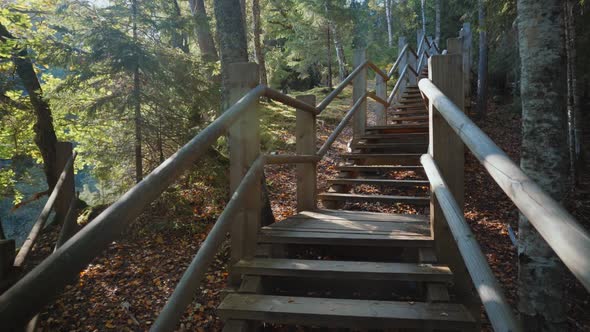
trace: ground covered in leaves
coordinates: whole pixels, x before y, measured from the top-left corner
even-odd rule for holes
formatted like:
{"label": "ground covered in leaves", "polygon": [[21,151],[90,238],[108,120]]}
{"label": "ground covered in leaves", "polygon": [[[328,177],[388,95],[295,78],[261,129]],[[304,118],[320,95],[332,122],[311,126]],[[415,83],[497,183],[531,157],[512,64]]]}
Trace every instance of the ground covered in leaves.
{"label": "ground covered in leaves", "polygon": [[[205,187],[182,192],[186,199],[178,201],[178,207],[170,199],[164,204],[156,204],[125,233],[121,240],[113,243],[81,273],[78,280],[72,284],[50,305],[41,312],[41,327],[48,331],[143,331],[149,329],[212,226],[224,203],[208,204],[208,197],[218,197],[219,193]],[[493,270],[504,289],[509,300],[516,307],[517,254],[509,233],[517,233],[518,216],[515,208],[476,160],[468,153],[466,159],[466,216]],[[220,331],[223,325],[215,313],[227,275],[228,248],[226,244],[216,258],[192,304],[187,308],[180,325],[180,330],[193,331]],[[492,107],[486,120],[478,123],[513,160],[519,160],[520,138],[520,115],[507,107]],[[274,214],[278,221],[295,213],[295,180],[294,167],[274,165],[265,168]],[[590,310],[587,293],[572,277],[568,276],[568,294],[563,304],[568,306],[571,331],[590,331],[590,319],[587,314]],[[337,174],[338,154],[346,151],[351,131],[346,129],[325,158],[318,165],[318,185],[321,191],[327,189],[327,179]],[[325,119],[320,118],[318,125],[319,146],[324,142],[346,110],[349,100],[343,98]],[[294,152],[292,126],[287,124],[280,129],[274,127],[274,143],[268,143],[267,150],[283,153]],[[572,196],[568,206],[580,220],[588,220],[589,195],[583,192]],[[56,233],[52,231],[47,233],[35,250],[35,257],[47,256],[51,250],[50,244]],[[371,209],[389,212],[416,213],[416,210],[378,206]],[[286,111],[275,105],[268,105],[277,112]],[[181,204],[188,204],[190,213],[178,213],[188,209]]]}

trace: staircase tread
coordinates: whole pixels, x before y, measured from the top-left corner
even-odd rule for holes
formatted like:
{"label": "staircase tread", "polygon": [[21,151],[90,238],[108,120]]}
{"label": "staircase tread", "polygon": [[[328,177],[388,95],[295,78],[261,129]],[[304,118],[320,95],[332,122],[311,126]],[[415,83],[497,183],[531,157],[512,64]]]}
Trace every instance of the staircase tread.
{"label": "staircase tread", "polygon": [[393,124],[381,126],[370,126],[366,127],[366,130],[385,130],[391,129],[412,128],[427,128],[429,127],[428,123],[423,123],[425,124],[419,123],[421,124]]}
{"label": "staircase tread", "polygon": [[438,329],[473,327],[475,320],[465,307],[461,304],[363,300],[285,296],[250,294],[229,294],[222,302],[218,308],[218,312],[222,319],[255,320],[273,323],[353,328],[389,328],[393,325],[397,328],[426,328],[430,327]]}
{"label": "staircase tread", "polygon": [[320,220],[330,220],[335,219],[341,222],[346,221],[375,221],[398,222],[402,223],[409,222],[429,222],[429,218],[425,215],[409,214],[395,214],[365,211],[343,210],[319,209],[311,211],[303,211],[288,218],[298,218]]}
{"label": "staircase tread", "polygon": [[344,201],[367,202],[399,203],[414,204],[425,205],[429,204],[430,200],[429,196],[414,196],[380,195],[355,194],[349,193],[321,193],[318,197],[322,200],[339,200]]}
{"label": "staircase tread", "polygon": [[429,185],[429,181],[425,180],[403,180],[381,179],[357,179],[359,178],[352,179],[341,178],[337,179],[329,179],[327,183],[344,184],[357,184],[380,185],[408,186],[425,186]]}
{"label": "staircase tread", "polygon": [[397,154],[393,153],[370,153],[366,154],[360,153],[347,153],[339,155],[343,158],[378,158],[383,157],[381,158],[394,157],[414,157],[418,158],[423,154],[415,153],[401,153]]}
{"label": "staircase tread", "polygon": [[351,171],[403,171],[407,170],[411,171],[418,170],[423,170],[423,167],[418,165],[414,166],[413,165],[407,166],[401,166],[379,165],[341,165],[336,167],[338,170]]}
{"label": "staircase tread", "polygon": [[415,281],[439,282],[444,283],[452,281],[452,274],[450,268],[444,265],[421,264],[417,263],[395,263],[348,261],[318,260],[288,259],[281,258],[256,258],[248,260],[241,260],[232,267],[232,271],[244,275],[271,276],[308,277],[338,279]]}

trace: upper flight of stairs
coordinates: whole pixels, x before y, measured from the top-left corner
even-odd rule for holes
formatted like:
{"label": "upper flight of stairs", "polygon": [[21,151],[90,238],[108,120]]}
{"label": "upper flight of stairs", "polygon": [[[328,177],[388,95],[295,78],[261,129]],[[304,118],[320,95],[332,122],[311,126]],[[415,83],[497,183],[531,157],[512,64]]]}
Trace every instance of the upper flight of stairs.
{"label": "upper flight of stairs", "polygon": [[[318,195],[325,209],[301,212],[287,219],[262,228],[258,236],[257,257],[237,262],[231,271],[242,276],[241,287],[227,294],[218,309],[218,313],[226,322],[224,331],[253,331],[263,323],[304,327],[371,329],[394,331],[401,329],[436,330],[476,330],[476,320],[465,306],[452,300],[453,271],[447,266],[438,264],[428,216],[429,198],[429,185],[419,161],[420,156],[428,149],[428,122],[427,111],[416,86],[410,86],[402,96],[401,104],[388,112],[390,122],[385,126],[368,127],[365,135],[352,142],[350,153],[342,154],[338,177],[329,179],[330,191]],[[386,207],[393,207],[404,204],[423,214],[393,214],[356,211],[376,204]]]}

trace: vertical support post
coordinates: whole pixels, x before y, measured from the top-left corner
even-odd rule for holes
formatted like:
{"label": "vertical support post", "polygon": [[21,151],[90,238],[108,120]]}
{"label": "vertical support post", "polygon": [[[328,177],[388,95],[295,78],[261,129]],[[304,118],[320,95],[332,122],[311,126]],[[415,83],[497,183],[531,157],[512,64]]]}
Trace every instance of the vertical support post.
{"label": "vertical support post", "polygon": [[[260,143],[259,120],[258,104],[256,103],[249,108],[244,114],[229,130],[230,172],[230,190],[233,194],[252,164],[260,154]],[[242,208],[236,215],[231,231],[231,252],[230,267],[241,259],[253,257],[255,253],[256,236],[260,227],[261,195],[261,186],[255,186],[249,190]],[[235,63],[229,65],[228,94],[230,105],[234,104],[248,92],[259,84],[258,64],[253,63]],[[229,280],[230,285],[239,286],[241,276],[230,273]],[[257,184],[262,180],[258,179]]]}
{"label": "vertical support post", "polygon": [[[446,121],[434,107],[431,100],[429,107],[430,129],[430,141],[429,150],[459,207],[463,210],[464,204],[464,147],[463,143]],[[436,197],[432,194],[430,209],[431,230],[434,237],[436,251],[441,263],[450,265],[456,277],[454,285],[456,294],[465,301],[467,307],[478,320],[480,316],[480,303],[472,282]],[[464,110],[464,93],[463,80],[455,79],[462,76],[462,55],[458,54],[450,55],[434,55],[429,60],[429,79],[449,98],[461,109]]]}
{"label": "vertical support post", "polygon": [[[376,95],[382,99],[387,101],[387,81],[380,75],[376,75],[375,79]],[[381,126],[386,125],[387,119],[386,109],[385,105],[380,103],[376,103],[375,110],[376,125]]]}
{"label": "vertical support post", "polygon": [[[317,172],[316,163],[296,164],[297,190],[297,211],[308,211],[316,209],[316,190]],[[304,110],[296,109],[296,150],[297,154],[312,155],[316,153],[316,115]],[[302,95],[295,97],[299,100],[311,105],[316,105],[316,95]]]}
{"label": "vertical support post", "polygon": [[460,37],[464,38],[462,40],[463,68],[465,108],[467,113],[469,114],[471,109],[471,99],[472,91],[471,93],[472,70],[472,43],[473,37],[470,23],[464,23],[462,28],[460,32]]}
{"label": "vertical support post", "polygon": [[[398,44],[398,51],[399,49],[398,58],[401,53],[401,52],[407,43],[407,38],[405,37],[399,37]],[[398,73],[400,76],[407,63],[407,57],[402,57],[398,68]]]}
{"label": "vertical support post", "polygon": [[14,269],[13,265],[16,253],[15,240],[13,239],[8,240],[4,239],[0,239],[0,293],[4,291],[10,284],[10,280],[12,276]]}
{"label": "vertical support post", "polygon": [[[400,98],[405,90],[406,90],[407,82],[406,78],[402,78],[401,75],[404,69],[408,63],[408,59],[410,51],[408,50],[405,55],[401,57],[400,62],[398,69],[398,74],[400,75],[399,80],[401,80],[400,86],[397,93],[392,102],[393,103],[398,103]],[[399,51],[398,58],[403,49],[407,43],[407,37],[400,37],[398,43]]]}
{"label": "vertical support post", "polygon": [[[63,223],[69,208],[72,199],[75,199],[75,193],[74,170],[73,165],[67,171],[66,178],[59,194],[57,197],[55,205],[56,219],[57,224]],[[57,177],[59,177],[62,171],[73,152],[73,144],[70,142],[57,142],[56,147],[56,161]]]}
{"label": "vertical support post", "polygon": [[463,37],[458,37],[460,38],[451,38],[447,39],[447,54],[457,54],[462,55],[463,49]]}
{"label": "vertical support post", "polygon": [[[407,64],[417,71],[417,66],[418,60],[413,52],[407,52]],[[417,80],[413,72],[412,71],[408,69],[407,74],[406,72],[407,81],[407,85],[413,85],[413,86],[417,85]],[[403,94],[403,91],[399,91],[402,92]],[[415,51],[418,52],[418,50]]]}
{"label": "vertical support post", "polygon": [[[360,108],[354,115],[353,120],[353,135],[355,139],[365,134],[366,127],[367,105],[366,100],[361,103]],[[355,78],[353,84],[353,104],[363,97],[363,96],[367,90],[367,69],[365,66],[358,74]],[[365,47],[360,49],[354,49],[353,67],[356,68],[361,65],[366,61],[366,51]]]}

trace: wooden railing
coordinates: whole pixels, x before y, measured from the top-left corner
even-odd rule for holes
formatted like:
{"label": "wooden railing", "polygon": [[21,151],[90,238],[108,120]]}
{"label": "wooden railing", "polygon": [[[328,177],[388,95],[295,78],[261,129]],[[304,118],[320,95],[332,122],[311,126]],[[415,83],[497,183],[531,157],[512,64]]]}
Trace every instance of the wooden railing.
{"label": "wooden railing", "polygon": [[[464,146],[468,147],[495,181],[540,234],[579,281],[590,291],[590,262],[587,257],[590,250],[590,235],[559,203],[554,200],[532,180],[474,123],[465,114],[465,97],[464,80],[459,79],[465,76],[463,38],[448,40],[448,52],[429,58],[429,79],[422,79],[419,83],[420,90],[429,103],[430,115],[430,138],[429,153],[420,158],[432,186],[430,215],[436,249],[442,263],[449,263],[453,271],[467,270],[470,276],[468,284],[461,286],[461,280],[456,280],[457,291],[467,298],[471,295],[469,289],[471,285],[475,287],[495,331],[522,331],[520,324],[516,319],[476,240],[464,218],[463,205],[463,164]],[[479,304],[474,304],[475,311]]]}
{"label": "wooden railing", "polygon": [[[0,319],[6,328],[21,326],[61,291],[63,287],[120,235],[130,222],[139,216],[146,207],[160,196],[168,187],[205,154],[206,150],[223,135],[229,135],[231,199],[200,248],[153,327],[154,332],[172,330],[197,290],[204,273],[224,239],[227,231],[231,233],[231,263],[254,254],[257,233],[260,227],[260,178],[265,164],[288,163],[297,164],[297,210],[307,210],[316,208],[316,164],[326,153],[345,127],[352,121],[354,132],[361,135],[366,127],[367,97],[375,99],[380,107],[382,121],[386,121],[385,110],[391,102],[387,97],[387,84],[404,58],[407,63],[398,81],[416,79],[422,68],[415,65],[426,52],[427,40],[423,40],[417,53],[408,44],[404,47],[392,68],[386,73],[365,58],[365,50],[356,50],[355,55],[355,69],[323,100],[315,106],[315,96],[301,96],[294,98],[262,85],[258,85],[258,70],[256,64],[248,63],[231,64],[229,73],[237,73],[229,78],[229,98],[233,105],[218,118],[71,238],[57,248],[52,254],[0,296]],[[264,96],[296,109],[296,143],[297,155],[265,155],[260,153],[259,99]],[[349,83],[353,83],[353,105],[320,149],[316,151],[316,119],[343,90]],[[376,72],[377,88],[375,93],[367,91],[367,68]],[[241,277],[230,274],[229,285],[236,285]],[[397,84],[394,95],[402,91]]]}

